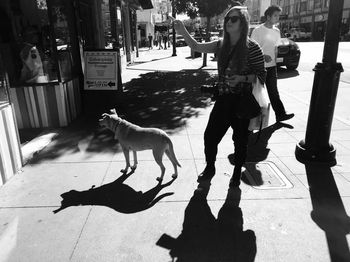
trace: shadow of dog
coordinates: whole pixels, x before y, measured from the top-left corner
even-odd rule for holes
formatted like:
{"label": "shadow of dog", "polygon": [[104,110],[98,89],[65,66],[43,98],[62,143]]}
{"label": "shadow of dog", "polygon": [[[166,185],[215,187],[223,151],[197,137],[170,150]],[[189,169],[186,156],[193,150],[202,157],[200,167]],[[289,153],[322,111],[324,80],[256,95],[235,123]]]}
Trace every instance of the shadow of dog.
{"label": "shadow of dog", "polygon": [[146,192],[138,191],[123,183],[133,172],[129,172],[128,174],[124,174],[113,182],[96,188],[93,186],[88,190],[83,191],[71,190],[60,195],[63,199],[61,202],[61,207],[53,211],[53,213],[57,213],[68,207],[73,206],[95,205],[108,207],[118,212],[127,214],[140,212],[152,207],[153,206],[162,199],[175,193],[170,192],[157,196],[162,189],[169,186],[173,183],[174,179],[164,184],[159,183],[154,187]]}

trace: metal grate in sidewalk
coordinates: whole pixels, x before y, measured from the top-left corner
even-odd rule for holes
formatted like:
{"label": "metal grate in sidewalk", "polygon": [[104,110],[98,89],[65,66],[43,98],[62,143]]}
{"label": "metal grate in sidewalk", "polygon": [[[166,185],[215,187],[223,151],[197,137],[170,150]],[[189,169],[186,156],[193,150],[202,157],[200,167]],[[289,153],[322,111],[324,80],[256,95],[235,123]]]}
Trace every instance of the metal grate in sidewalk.
{"label": "metal grate in sidewalk", "polygon": [[244,178],[247,182],[251,186],[256,189],[262,190],[283,189],[288,189],[293,187],[293,185],[287,178],[273,162],[265,161],[261,162],[246,162],[246,169],[243,174]]}

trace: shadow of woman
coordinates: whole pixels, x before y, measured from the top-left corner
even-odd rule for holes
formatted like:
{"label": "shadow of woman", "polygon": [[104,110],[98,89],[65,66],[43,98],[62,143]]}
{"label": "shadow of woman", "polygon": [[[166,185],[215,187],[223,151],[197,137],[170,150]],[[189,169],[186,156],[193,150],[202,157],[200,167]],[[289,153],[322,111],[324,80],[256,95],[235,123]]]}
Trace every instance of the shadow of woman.
{"label": "shadow of woman", "polygon": [[53,213],[57,213],[70,206],[93,205],[105,206],[115,210],[116,211],[122,213],[134,213],[143,211],[153,206],[162,199],[175,193],[170,192],[157,196],[162,189],[171,185],[175,179],[172,180],[164,184],[158,184],[153,188],[144,193],[141,191],[137,191],[123,182],[134,172],[130,172],[121,176],[113,182],[96,188],[93,186],[88,190],[83,191],[71,190],[60,195],[63,199],[61,202],[61,207],[53,211]]}
{"label": "shadow of woman", "polygon": [[176,239],[164,233],[158,241],[156,245],[169,249],[171,258],[179,262],[207,262],[211,261],[215,262],[220,261],[254,261],[256,253],[256,240],[254,232],[250,230],[243,231],[243,217],[241,209],[239,207],[241,192],[239,188],[229,189],[226,200],[219,212],[217,220],[213,215],[207,201],[207,197],[210,186],[210,182],[204,182],[199,184],[185,210],[183,229],[180,235]]}
{"label": "shadow of woman", "polygon": [[[259,132],[253,133],[249,136],[247,152],[246,165],[246,171],[243,172],[242,177],[242,181],[249,185],[255,186],[259,186],[263,184],[262,175],[260,171],[256,166],[257,162],[266,160],[269,154],[270,150],[268,147],[268,142],[274,132],[282,128],[293,129],[293,126],[285,123],[277,122],[276,123],[267,127],[263,129]],[[233,166],[235,164],[234,159],[234,154],[229,154],[228,159]],[[253,180],[248,179],[247,172],[249,169],[249,173]]]}
{"label": "shadow of woman", "polygon": [[242,261],[247,262],[254,261],[257,252],[256,241],[256,237],[254,231],[250,230],[243,231],[243,223],[244,223],[242,210],[239,205],[241,198],[241,190],[237,187],[228,190],[227,196],[224,204],[220,210],[217,218],[220,246],[221,261]]}

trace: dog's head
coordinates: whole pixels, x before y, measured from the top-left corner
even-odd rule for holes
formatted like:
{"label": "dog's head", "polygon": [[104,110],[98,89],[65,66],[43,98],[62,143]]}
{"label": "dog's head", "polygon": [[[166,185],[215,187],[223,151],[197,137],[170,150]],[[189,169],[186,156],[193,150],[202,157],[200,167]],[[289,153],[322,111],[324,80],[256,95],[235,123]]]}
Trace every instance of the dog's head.
{"label": "dog's head", "polygon": [[106,113],[102,114],[102,118],[100,119],[99,120],[99,125],[103,127],[105,127],[112,130],[112,131],[116,131],[114,130],[113,130],[116,125],[117,122],[118,124],[121,120],[117,114],[115,109],[111,109],[110,112],[111,114]]}

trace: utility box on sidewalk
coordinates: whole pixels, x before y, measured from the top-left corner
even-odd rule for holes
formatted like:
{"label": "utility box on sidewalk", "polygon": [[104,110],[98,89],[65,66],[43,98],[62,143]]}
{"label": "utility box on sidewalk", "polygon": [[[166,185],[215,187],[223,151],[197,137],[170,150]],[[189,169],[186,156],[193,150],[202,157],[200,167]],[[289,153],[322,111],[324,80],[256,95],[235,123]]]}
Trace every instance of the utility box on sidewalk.
{"label": "utility box on sidewalk", "polygon": [[191,58],[196,58],[201,57],[202,54],[199,52],[195,52],[192,48],[191,50]]}

